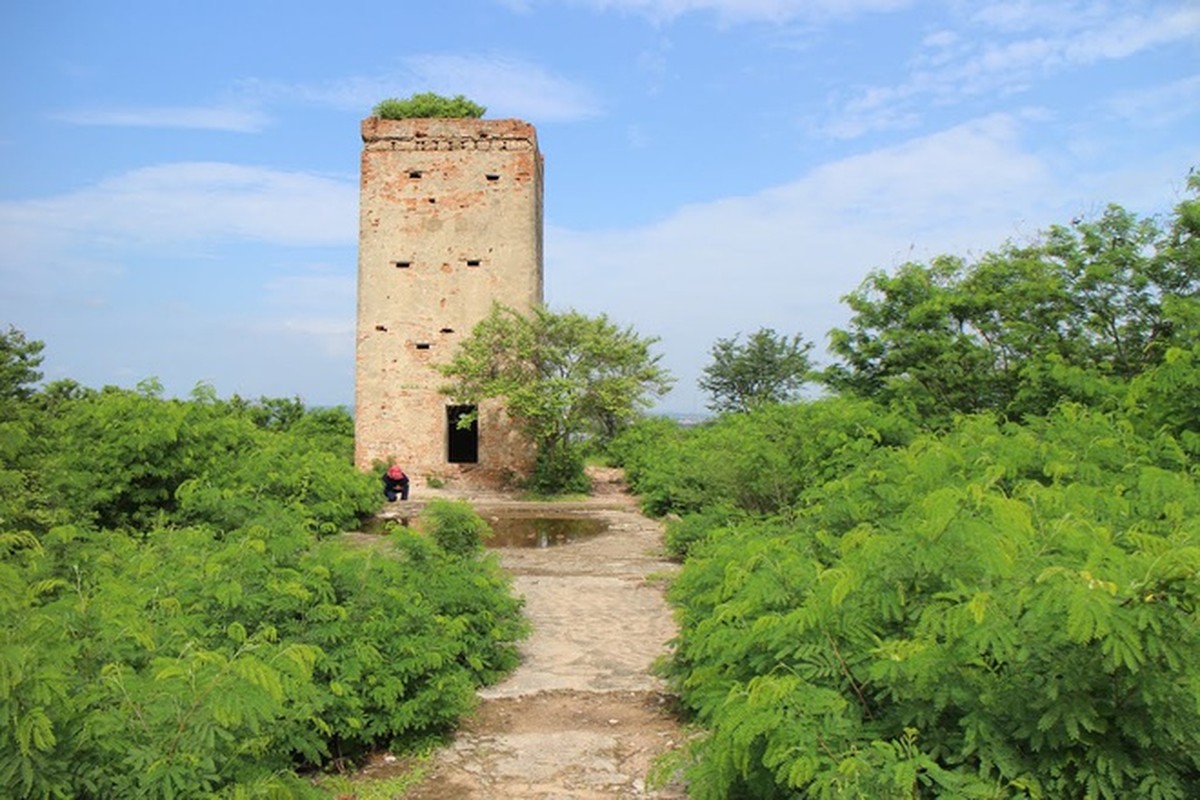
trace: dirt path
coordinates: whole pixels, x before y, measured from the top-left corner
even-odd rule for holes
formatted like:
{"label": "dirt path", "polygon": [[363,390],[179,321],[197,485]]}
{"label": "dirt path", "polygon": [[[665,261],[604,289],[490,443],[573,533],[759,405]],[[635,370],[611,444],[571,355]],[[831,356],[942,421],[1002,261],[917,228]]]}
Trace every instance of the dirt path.
{"label": "dirt path", "polygon": [[405,797],[409,800],[446,800],[462,798],[522,799],[685,798],[679,784],[650,790],[645,781],[654,757],[680,744],[684,732],[671,712],[671,699],[650,669],[676,631],[663,591],[663,577],[673,573],[675,566],[661,558],[661,525],[639,514],[634,499],[625,494],[617,473],[597,470],[594,495],[577,503],[528,504],[493,496],[466,496],[484,518],[507,513],[552,509],[554,514],[599,517],[608,523],[608,532],[592,539],[546,548],[507,548],[499,551],[503,565],[513,574],[517,593],[524,595],[533,632],[522,648],[522,663],[506,681],[481,691],[479,708],[448,747],[435,754],[430,777]]}

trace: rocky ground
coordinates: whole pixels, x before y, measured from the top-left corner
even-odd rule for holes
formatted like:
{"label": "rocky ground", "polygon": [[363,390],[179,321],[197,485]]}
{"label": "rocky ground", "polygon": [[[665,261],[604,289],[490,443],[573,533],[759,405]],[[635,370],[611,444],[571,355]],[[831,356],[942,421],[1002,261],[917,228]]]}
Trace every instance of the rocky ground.
{"label": "rocky ground", "polygon": [[550,514],[599,518],[607,523],[607,532],[586,540],[542,548],[505,548],[498,551],[503,565],[513,574],[516,592],[524,596],[533,634],[522,646],[522,664],[504,682],[481,691],[479,708],[458,733],[453,742],[433,756],[430,777],[406,796],[411,800],[446,800],[464,798],[540,800],[619,798],[686,798],[679,782],[648,787],[647,775],[656,757],[681,745],[684,734],[661,680],[652,675],[652,665],[665,651],[676,630],[664,594],[665,580],[677,567],[662,558],[662,525],[641,515],[614,470],[595,470],[592,496],[574,502],[527,503],[496,494],[415,491],[408,507],[397,503],[387,512],[398,516],[419,512],[419,502],[432,496],[467,498],[482,516]]}

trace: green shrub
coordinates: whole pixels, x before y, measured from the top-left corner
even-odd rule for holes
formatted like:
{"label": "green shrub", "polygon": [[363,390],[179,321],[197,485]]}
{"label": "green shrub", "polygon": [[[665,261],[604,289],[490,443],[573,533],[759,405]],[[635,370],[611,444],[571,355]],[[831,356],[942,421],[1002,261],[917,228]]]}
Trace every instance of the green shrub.
{"label": "green shrub", "polygon": [[794,522],[736,524],[691,554],[670,593],[680,610],[681,634],[670,672],[675,685],[710,733],[697,744],[691,773],[694,797],[1129,797],[1182,798],[1200,796],[1200,753],[1193,744],[1200,725],[1200,618],[1200,488],[1186,468],[1186,455],[1169,439],[1143,440],[1119,419],[1066,407],[1048,419],[1003,427],[984,417],[962,420],[948,435],[920,437],[905,448],[875,450],[841,476],[803,493]]}
{"label": "green shrub", "polygon": [[605,462],[610,466],[622,467],[626,471],[627,479],[631,472],[636,472],[641,460],[650,448],[659,447],[666,441],[683,436],[684,427],[675,420],[664,416],[643,416],[633,422],[606,443],[604,450]]}
{"label": "green shrub", "polygon": [[0,702],[0,797],[321,797],[300,771],[379,748],[412,749],[443,733],[473,706],[476,687],[499,678],[517,664],[516,642],[528,631],[507,576],[460,524],[452,553],[410,530],[393,533],[389,550],[358,546],[333,536],[382,504],[376,478],[358,473],[349,460],[351,433],[344,411],[304,412],[297,402],[246,404],[219,401],[203,386],[188,400],[165,400],[149,381],[136,391],[83,392],[62,385],[51,395],[23,400],[20,412],[0,421]]}
{"label": "green shrub", "polygon": [[664,535],[664,541],[667,552],[674,560],[683,561],[697,547],[721,529],[747,518],[746,514],[731,506],[711,506],[699,512],[691,513],[667,522]]}
{"label": "green shrub", "polygon": [[455,501],[436,499],[427,505],[422,515],[430,535],[437,544],[446,552],[454,555],[465,556],[477,553],[483,548],[483,543],[491,534],[491,529],[483,519],[476,514],[471,506],[464,501]]}
{"label": "green shrub", "polygon": [[377,477],[357,471],[352,464],[333,453],[318,449],[300,435],[289,433],[258,433],[258,447],[221,469],[207,471],[182,483],[176,491],[178,516],[190,523],[209,522],[220,527],[235,528],[290,508],[300,511],[311,531],[323,536],[355,529],[362,518],[378,510],[382,500]]}
{"label": "green shrub", "polygon": [[229,530],[293,506],[303,509],[313,532],[328,534],[350,529],[382,503],[376,482],[354,469],[350,457],[353,445],[352,423],[344,411],[325,409],[306,413],[287,404],[289,424],[256,425],[255,416],[233,403],[222,403],[200,389],[191,401],[162,399],[147,387],[137,393],[114,389],[60,402],[53,413],[41,479],[74,519],[92,521],[102,528],[140,529],[168,520],[184,524],[210,523]]}
{"label": "green shrub", "polygon": [[648,513],[688,515],[713,506],[732,506],[752,515],[787,513],[805,489],[833,477],[878,448],[903,444],[913,437],[917,426],[899,413],[866,401],[854,401],[839,398],[792,405],[769,406],[748,413],[724,415],[705,425],[686,429],[657,422],[637,426],[615,442],[613,452],[625,465],[627,479]]}
{"label": "green shrub", "polygon": [[208,400],[170,400],[159,397],[157,385],[145,381],[138,391],[107,390],[60,403],[52,420],[48,456],[42,467],[42,477],[50,493],[78,520],[88,520],[103,528],[143,529],[177,510],[176,491],[189,478],[227,469],[255,447],[257,431],[250,419],[230,414],[224,406]]}
{"label": "green shrub", "polygon": [[585,493],[589,491],[591,485],[585,470],[585,457],[580,449],[552,448],[547,450],[539,450],[532,473],[524,483],[525,488],[536,494],[546,496]]}
{"label": "green shrub", "polygon": [[452,98],[442,96],[432,92],[416,93],[407,99],[389,98],[381,101],[373,108],[373,116],[393,120],[415,118],[480,118],[486,113],[486,108],[471,101],[462,95],[458,95]]}
{"label": "green shrub", "polygon": [[476,687],[498,679],[517,664],[516,642],[528,632],[509,580],[492,557],[452,555],[405,528],[392,535],[392,550],[356,547],[334,538],[316,542],[301,522],[282,514],[242,530],[218,532],[204,527],[152,530],[140,540],[109,532],[57,531],[18,565],[0,561],[0,635],[7,644],[0,656],[0,794],[7,796],[192,796],[295,784],[294,767],[358,757],[376,747],[410,751],[449,729],[473,707]]}

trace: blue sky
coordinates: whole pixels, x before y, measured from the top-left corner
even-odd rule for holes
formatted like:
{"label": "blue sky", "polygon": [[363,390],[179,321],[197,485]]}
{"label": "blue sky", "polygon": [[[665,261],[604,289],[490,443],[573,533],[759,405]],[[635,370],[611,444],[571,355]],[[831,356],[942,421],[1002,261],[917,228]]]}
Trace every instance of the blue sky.
{"label": "blue sky", "polygon": [[807,0],[364,0],[351,4],[209,0],[204,3],[41,0],[0,9],[4,112],[0,117],[0,321],[46,343],[45,378],[127,386],[152,376],[181,396],[202,380],[223,396],[299,396],[309,404],[353,404],[359,122],[379,99],[425,91],[465,95],[486,106],[490,118],[517,117],[536,124],[546,164],[546,300],[551,309],[601,313],[650,337],[679,384],[659,408],[684,413],[704,410],[696,382],[714,340],[768,327],[814,341],[822,353],[829,329],[849,319],[840,298],[872,271],[944,253],[974,256],[1116,202],[1145,215],[1168,211],[1180,198],[1189,167],[1200,165],[1200,5],[1194,2]]}

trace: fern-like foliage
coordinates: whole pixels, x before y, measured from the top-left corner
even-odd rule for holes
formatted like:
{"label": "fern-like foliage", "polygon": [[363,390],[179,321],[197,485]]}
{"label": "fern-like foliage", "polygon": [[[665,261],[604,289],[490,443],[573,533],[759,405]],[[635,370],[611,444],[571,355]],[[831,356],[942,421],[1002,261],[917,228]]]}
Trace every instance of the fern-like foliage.
{"label": "fern-like foliage", "polygon": [[904,448],[876,450],[843,475],[803,493],[789,521],[743,524],[717,529],[692,551],[672,592],[683,625],[669,676],[710,734],[695,747],[695,797],[1011,797],[1184,798],[1200,796],[1200,709],[1196,703],[1200,658],[1200,490],[1183,453],[1168,439],[1143,439],[1119,418],[1066,406],[1050,417],[1027,426],[1000,425],[987,418],[965,418],[948,434],[920,437]]}
{"label": "fern-like foliage", "polygon": [[[383,747],[412,748],[449,729],[473,706],[476,687],[497,679],[516,665],[516,643],[526,632],[519,602],[495,560],[474,547],[451,553],[427,537],[399,530],[385,549],[350,546],[335,535],[382,505],[376,481],[351,466],[346,412],[323,410],[313,418],[296,403],[223,402],[202,388],[192,400],[166,400],[148,383],[138,391],[65,392],[32,397],[0,442],[0,520],[0,796],[18,798],[322,797],[300,771]],[[473,530],[486,525],[467,508],[458,517]]]}

